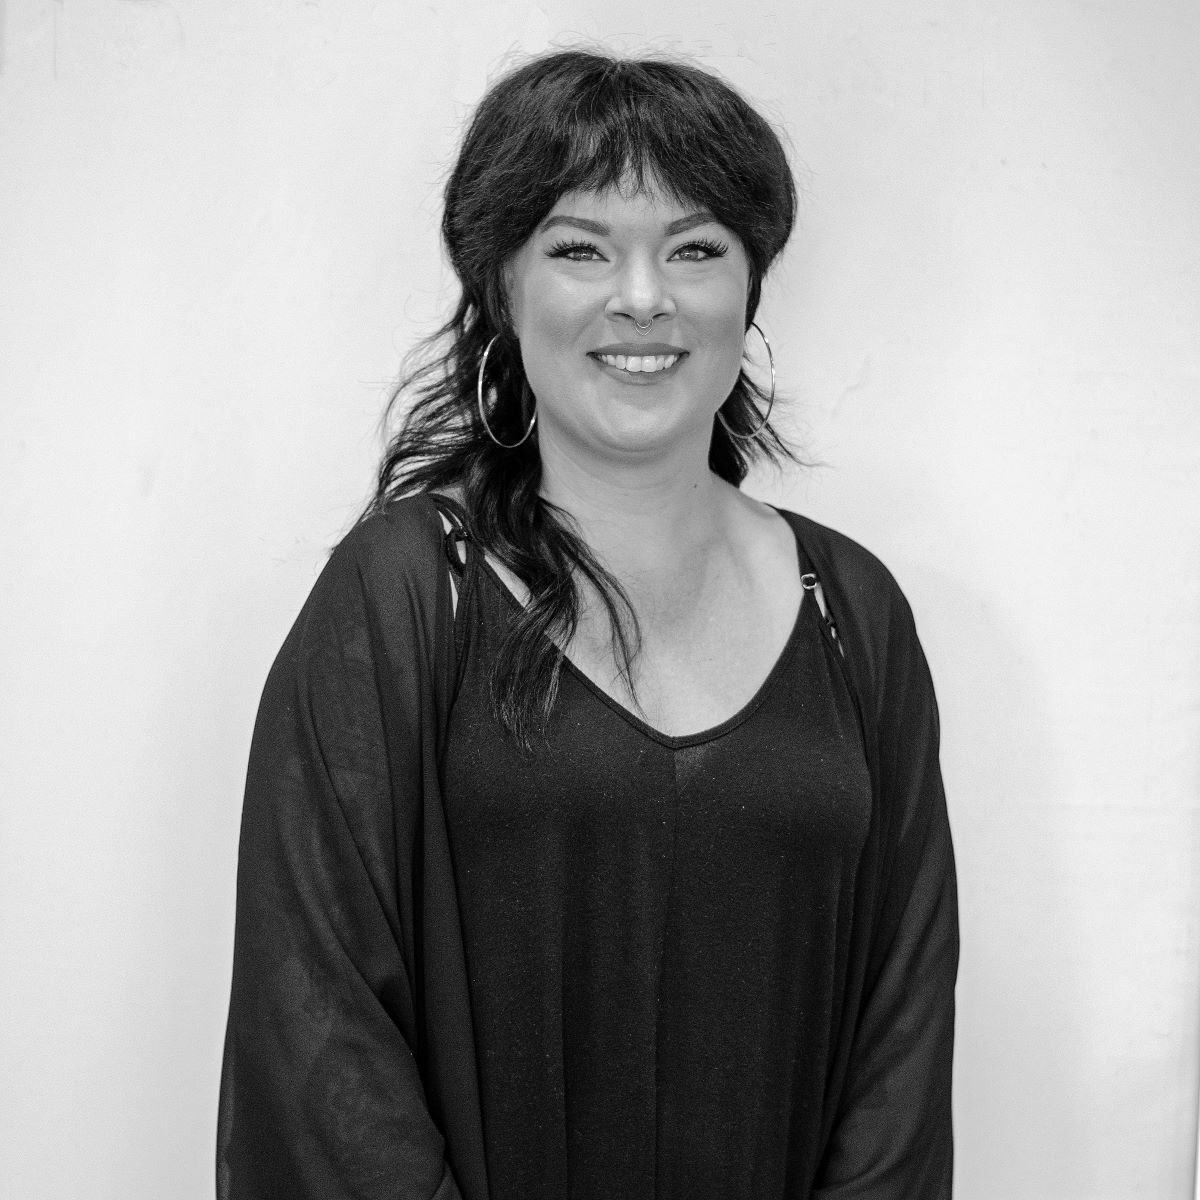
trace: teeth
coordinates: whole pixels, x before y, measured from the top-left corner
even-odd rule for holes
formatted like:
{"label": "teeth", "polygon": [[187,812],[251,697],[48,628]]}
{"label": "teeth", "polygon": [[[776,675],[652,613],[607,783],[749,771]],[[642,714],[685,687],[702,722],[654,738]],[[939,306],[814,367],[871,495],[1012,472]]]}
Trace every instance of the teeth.
{"label": "teeth", "polygon": [[667,369],[677,362],[680,355],[649,356],[599,355],[599,360],[606,364],[631,373],[654,373]]}

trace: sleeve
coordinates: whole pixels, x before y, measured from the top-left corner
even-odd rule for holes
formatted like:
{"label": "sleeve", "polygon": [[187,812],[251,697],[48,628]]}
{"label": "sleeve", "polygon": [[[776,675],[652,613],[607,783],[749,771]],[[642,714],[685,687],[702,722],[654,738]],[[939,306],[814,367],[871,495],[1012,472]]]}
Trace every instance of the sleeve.
{"label": "sleeve", "polygon": [[882,831],[879,882],[862,995],[845,1084],[814,1194],[819,1200],[947,1200],[951,1196],[953,1157],[951,1094],[958,932],[955,865],[939,762],[939,719],[932,683],[907,603],[897,589],[892,603],[882,670],[876,676],[876,769]]}
{"label": "sleeve", "polygon": [[459,1190],[446,1162],[443,1136],[430,1115],[414,1049],[412,960],[402,907],[389,742],[397,736],[385,703],[359,551],[345,542],[329,561],[270,672],[255,725],[240,834],[233,975],[221,1084],[217,1158],[217,1200],[419,1200],[459,1200]]}

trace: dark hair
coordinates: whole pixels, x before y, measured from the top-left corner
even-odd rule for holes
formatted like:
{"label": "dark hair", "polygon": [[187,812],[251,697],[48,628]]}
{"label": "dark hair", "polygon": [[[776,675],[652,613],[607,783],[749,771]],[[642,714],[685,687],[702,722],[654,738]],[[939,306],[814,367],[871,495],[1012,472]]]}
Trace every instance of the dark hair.
{"label": "dark hair", "polygon": [[[516,443],[528,426],[531,398],[509,313],[504,267],[562,195],[573,190],[660,189],[678,201],[705,208],[740,237],[750,264],[746,328],[756,313],[764,274],[790,237],[797,199],[787,156],[771,126],[727,83],[696,66],[667,61],[617,59],[591,52],[565,51],[540,56],[505,75],[489,89],[474,114],[446,188],[442,233],[462,292],[451,318],[418,349],[424,355],[397,385],[389,411],[403,398],[413,401],[381,464],[371,512],[403,494],[461,486],[472,538],[522,578],[531,596],[502,645],[491,683],[498,719],[523,745],[547,725],[557,692],[561,652],[575,632],[580,610],[577,579],[587,580],[607,608],[616,665],[633,694],[632,665],[638,646],[637,621],[624,591],[573,529],[569,516],[540,497],[541,469],[536,432],[517,449],[502,449],[487,435],[476,408],[476,379],[481,356],[495,335],[486,371],[495,399],[488,419],[498,440]],[[715,420],[708,462],[714,474],[740,485],[754,457],[792,458],[791,452],[768,424],[755,439],[738,441]],[[719,412],[732,430],[746,435],[758,427],[764,394],[743,370]]]}

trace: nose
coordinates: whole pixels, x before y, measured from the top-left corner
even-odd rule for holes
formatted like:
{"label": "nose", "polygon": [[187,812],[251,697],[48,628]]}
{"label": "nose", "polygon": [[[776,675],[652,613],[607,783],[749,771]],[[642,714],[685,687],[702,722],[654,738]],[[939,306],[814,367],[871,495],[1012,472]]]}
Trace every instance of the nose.
{"label": "nose", "polygon": [[652,255],[637,254],[628,258],[615,278],[616,285],[606,307],[606,315],[612,318],[630,318],[635,324],[645,326],[659,318],[672,316],[677,309],[665,273]]}

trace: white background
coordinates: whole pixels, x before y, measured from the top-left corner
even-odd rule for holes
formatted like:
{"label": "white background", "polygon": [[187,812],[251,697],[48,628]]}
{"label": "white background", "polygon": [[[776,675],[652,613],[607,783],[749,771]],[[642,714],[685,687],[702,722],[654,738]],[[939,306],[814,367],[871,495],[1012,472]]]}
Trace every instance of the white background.
{"label": "white background", "polygon": [[805,192],[801,226],[761,310],[802,447],[826,465],[752,487],[846,531],[882,555],[911,597],[940,693],[947,783],[960,869],[963,947],[956,1088],[957,1194],[966,1200],[1182,1200],[1192,1194],[1200,1022],[1200,183],[1200,7],[1189,0],[849,0],[747,5],[706,0],[407,3],[359,0],[8,0],[0,21],[0,1195],[22,1200],[188,1200],[211,1195],[215,1102],[230,960],[240,790],[255,706],[270,661],[325,556],[367,496],[379,448],[375,425],[402,352],[436,323],[451,294],[437,239],[440,188],[466,113],[509,54],[590,36],[620,49],[683,51],[727,75],[789,132]]}

